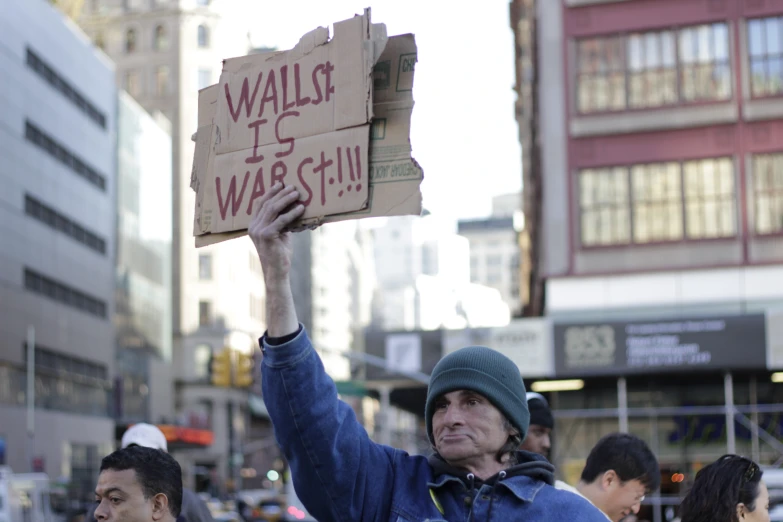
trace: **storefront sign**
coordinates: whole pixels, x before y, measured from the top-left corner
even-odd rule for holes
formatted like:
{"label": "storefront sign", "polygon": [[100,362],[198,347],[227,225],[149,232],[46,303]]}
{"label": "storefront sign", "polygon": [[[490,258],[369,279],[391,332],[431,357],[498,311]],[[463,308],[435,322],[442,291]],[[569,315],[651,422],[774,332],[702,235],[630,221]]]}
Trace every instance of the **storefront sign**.
{"label": "storefront sign", "polygon": [[650,373],[707,369],[761,369],[766,367],[766,325],[763,313],[750,315],[650,321],[577,324],[556,324],[554,330],[556,372],[558,376],[619,375],[633,373]]}
{"label": "storefront sign", "polygon": [[551,377],[554,373],[554,366],[552,351],[551,321],[547,319],[515,319],[506,326],[500,327],[466,329],[462,330],[444,330],[444,355],[466,346],[479,345],[489,347],[501,352],[517,364],[523,377]]}

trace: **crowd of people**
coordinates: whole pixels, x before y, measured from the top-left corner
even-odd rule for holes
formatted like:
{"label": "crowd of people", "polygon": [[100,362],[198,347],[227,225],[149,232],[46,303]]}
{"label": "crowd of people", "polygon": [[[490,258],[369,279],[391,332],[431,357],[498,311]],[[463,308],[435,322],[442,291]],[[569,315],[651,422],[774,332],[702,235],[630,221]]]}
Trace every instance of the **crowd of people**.
{"label": "crowd of people", "polygon": [[[527,392],[518,368],[509,358],[487,347],[466,347],[444,356],[432,370],[424,408],[427,433],[433,450],[430,456],[413,455],[372,441],[350,407],[339,399],[336,388],[296,316],[289,278],[292,252],[289,227],[303,212],[296,189],[277,185],[255,202],[249,231],[262,264],[267,300],[267,331],[261,339],[263,394],[278,441],[289,464],[297,493],[308,511],[320,522],[438,522],[543,521],[596,522],[633,520],[646,496],[660,487],[660,471],[656,457],[644,441],[631,434],[617,433],[604,436],[590,452],[578,483],[571,485],[555,480],[555,467],[548,461],[554,418],[544,396]],[[104,458],[96,490],[96,521],[151,522],[197,521],[186,509],[179,466],[162,445],[137,441]],[[769,496],[758,464],[738,455],[727,455],[700,470],[680,507],[681,522],[769,522]]]}

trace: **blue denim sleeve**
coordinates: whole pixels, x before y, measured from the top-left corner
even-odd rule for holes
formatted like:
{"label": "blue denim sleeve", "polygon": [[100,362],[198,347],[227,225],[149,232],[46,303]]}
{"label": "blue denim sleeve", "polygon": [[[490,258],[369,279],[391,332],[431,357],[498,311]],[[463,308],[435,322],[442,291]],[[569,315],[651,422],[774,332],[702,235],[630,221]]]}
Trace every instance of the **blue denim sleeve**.
{"label": "blue denim sleeve", "polygon": [[352,409],[338,398],[335,384],[327,374],[304,329],[300,329],[294,340],[273,347],[261,339],[264,356],[262,364],[262,384],[264,399],[274,427],[275,436],[289,463],[296,492],[306,508],[320,522],[379,522],[388,520],[394,481],[393,449],[374,443],[356,418]]}

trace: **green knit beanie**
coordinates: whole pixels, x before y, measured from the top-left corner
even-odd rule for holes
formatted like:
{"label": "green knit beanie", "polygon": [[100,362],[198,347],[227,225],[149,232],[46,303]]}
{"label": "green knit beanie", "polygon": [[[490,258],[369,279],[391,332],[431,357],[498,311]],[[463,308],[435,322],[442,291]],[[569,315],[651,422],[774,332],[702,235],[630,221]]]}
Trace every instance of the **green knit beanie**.
{"label": "green knit beanie", "polygon": [[486,347],[474,346],[460,349],[445,356],[436,365],[432,372],[428,389],[425,410],[426,427],[430,442],[434,444],[432,429],[432,419],[435,409],[434,403],[437,398],[447,393],[458,390],[472,390],[485,397],[500,410],[513,426],[519,431],[520,437],[524,440],[528,428],[530,415],[527,404],[526,391],[519,369],[514,362],[501,353]]}

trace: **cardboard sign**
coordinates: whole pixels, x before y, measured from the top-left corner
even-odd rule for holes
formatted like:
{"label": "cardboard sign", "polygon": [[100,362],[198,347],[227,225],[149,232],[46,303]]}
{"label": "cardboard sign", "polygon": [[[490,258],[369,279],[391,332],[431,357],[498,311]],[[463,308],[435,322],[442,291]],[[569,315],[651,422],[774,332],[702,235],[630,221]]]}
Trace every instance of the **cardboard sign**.
{"label": "cardboard sign", "polygon": [[191,187],[197,192],[194,225],[197,247],[244,236],[254,201],[277,181],[298,186],[306,213],[293,229],[312,228],[323,223],[371,216],[421,214],[421,169],[412,157],[409,136],[413,103],[412,90],[417,51],[413,35],[403,35],[386,39],[383,24],[369,24],[369,11],[363,15],[335,24],[335,37],[329,42],[327,30],[320,28],[308,33],[293,50],[254,55],[225,61],[220,83],[199,91],[199,115]]}

